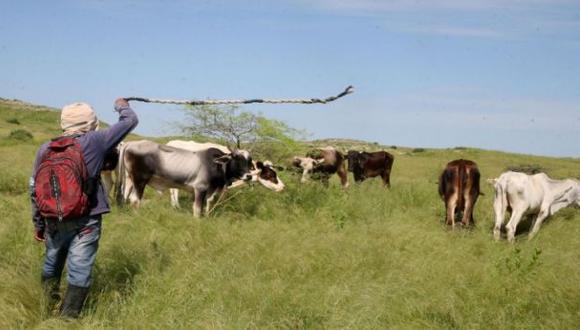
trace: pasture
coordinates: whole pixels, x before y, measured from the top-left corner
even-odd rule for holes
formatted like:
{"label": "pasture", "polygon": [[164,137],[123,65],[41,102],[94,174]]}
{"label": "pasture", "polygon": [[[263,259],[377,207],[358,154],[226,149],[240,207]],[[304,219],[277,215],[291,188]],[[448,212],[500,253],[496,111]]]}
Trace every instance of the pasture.
{"label": "pasture", "polygon": [[[299,176],[286,171],[278,172],[288,187],[283,193],[274,193],[256,184],[230,193],[211,217],[194,220],[187,194],[182,194],[180,211],[170,208],[168,192],[161,196],[149,190],[140,210],[113,208],[113,212],[105,217],[92,290],[82,319],[70,323],[50,316],[43,307],[40,280],[43,246],[33,240],[27,184],[35,151],[42,141],[57,134],[58,113],[45,110],[25,109],[22,104],[1,101],[0,106],[0,272],[0,328],[169,328],[377,328],[504,329],[523,328],[576,329],[580,321],[580,210],[565,209],[547,221],[535,239],[528,242],[525,227],[515,245],[493,241],[493,190],[484,179],[496,177],[508,167],[530,165],[544,168],[553,178],[580,177],[580,160],[548,158],[466,148],[414,150],[410,148],[385,149],[395,155],[390,190],[384,190],[379,179],[368,180],[357,186],[349,173],[350,189],[342,190],[335,176],[326,188],[317,183],[299,184]],[[473,230],[448,230],[443,224],[444,206],[437,193],[437,178],[446,163],[459,157],[477,161],[481,172],[483,196],[477,202],[474,215],[476,226]],[[11,131],[20,130],[31,132],[32,138],[10,138]],[[351,141],[334,141],[337,147],[346,147]],[[380,149],[376,145],[367,144],[369,150]]]}

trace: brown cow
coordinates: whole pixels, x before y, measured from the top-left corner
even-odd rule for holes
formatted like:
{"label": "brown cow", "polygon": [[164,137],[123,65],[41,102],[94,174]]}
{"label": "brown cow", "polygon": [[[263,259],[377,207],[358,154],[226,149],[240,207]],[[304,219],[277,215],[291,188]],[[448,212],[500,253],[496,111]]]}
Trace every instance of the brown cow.
{"label": "brown cow", "polygon": [[448,163],[442,173],[439,180],[439,194],[444,201],[446,206],[446,224],[455,227],[455,222],[456,214],[462,213],[462,225],[467,226],[474,223],[473,214],[474,206],[480,194],[480,173],[476,163],[469,160],[459,159]]}
{"label": "brown cow", "polygon": [[369,152],[349,150],[347,154],[348,166],[348,170],[352,172],[356,182],[361,182],[367,178],[379,176],[383,179],[383,185],[390,188],[390,175],[394,159],[393,155],[385,151],[381,151],[368,153]]}

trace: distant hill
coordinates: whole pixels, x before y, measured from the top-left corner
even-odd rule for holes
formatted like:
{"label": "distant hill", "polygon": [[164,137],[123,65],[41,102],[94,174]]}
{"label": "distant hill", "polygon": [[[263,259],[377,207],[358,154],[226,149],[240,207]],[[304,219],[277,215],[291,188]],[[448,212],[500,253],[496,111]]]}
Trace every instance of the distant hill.
{"label": "distant hill", "polygon": [[32,111],[59,111],[59,109],[42,105],[38,105],[16,99],[8,99],[0,97],[0,107],[12,108],[14,109]]}

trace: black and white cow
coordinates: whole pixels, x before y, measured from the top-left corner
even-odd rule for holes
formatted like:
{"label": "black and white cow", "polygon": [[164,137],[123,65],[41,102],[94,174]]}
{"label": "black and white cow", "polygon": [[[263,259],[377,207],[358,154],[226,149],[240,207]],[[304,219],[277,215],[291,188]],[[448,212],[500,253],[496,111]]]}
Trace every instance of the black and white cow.
{"label": "black and white cow", "polygon": [[159,191],[169,188],[183,189],[194,193],[193,213],[194,217],[201,217],[203,208],[209,209],[208,199],[220,194],[226,186],[239,179],[251,180],[252,159],[247,151],[234,151],[228,154],[215,148],[194,152],[144,140],[125,143],[120,150],[119,175],[118,184],[122,193],[122,201],[128,200],[133,205],[139,206],[146,184]]}
{"label": "black and white cow", "polygon": [[[285,186],[281,179],[278,176],[271,161],[266,161],[262,162],[258,161],[253,163],[253,168],[251,172],[252,178],[250,181],[258,182],[268,189],[278,192],[284,190]],[[195,152],[209,149],[210,148],[216,148],[227,154],[232,153],[232,152],[228,147],[218,144],[208,142],[206,143],[201,143],[193,141],[173,140],[167,143],[168,146],[179,148]],[[170,188],[171,203],[173,207],[179,207],[179,189]],[[227,187],[228,189],[243,186],[249,181],[241,180],[237,180]]]}

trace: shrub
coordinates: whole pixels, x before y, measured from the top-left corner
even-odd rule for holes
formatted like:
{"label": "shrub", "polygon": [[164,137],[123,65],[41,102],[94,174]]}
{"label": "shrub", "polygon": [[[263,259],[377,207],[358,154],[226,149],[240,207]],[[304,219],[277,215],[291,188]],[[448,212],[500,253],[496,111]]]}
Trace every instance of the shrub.
{"label": "shrub", "polygon": [[547,173],[548,169],[545,168],[540,165],[536,164],[521,164],[519,165],[509,166],[505,169],[508,171],[520,172],[528,174]]}
{"label": "shrub", "polygon": [[397,146],[395,145],[390,146],[391,149],[397,149]]}
{"label": "shrub", "polygon": [[17,129],[10,132],[9,137],[11,139],[23,141],[33,140],[33,135],[28,131],[23,129]]}
{"label": "shrub", "polygon": [[415,148],[413,149],[412,150],[413,153],[419,153],[424,152],[427,150],[423,148]]}
{"label": "shrub", "polygon": [[27,185],[28,181],[26,176],[19,173],[13,173],[9,171],[0,171],[0,193],[16,194],[20,194],[24,193],[28,191],[28,187]]}
{"label": "shrub", "polygon": [[455,150],[466,150],[469,148],[462,146],[458,146],[453,149]]}
{"label": "shrub", "polygon": [[5,120],[7,121],[5,122],[13,124],[20,125],[20,123],[18,119],[16,118],[10,118]]}

